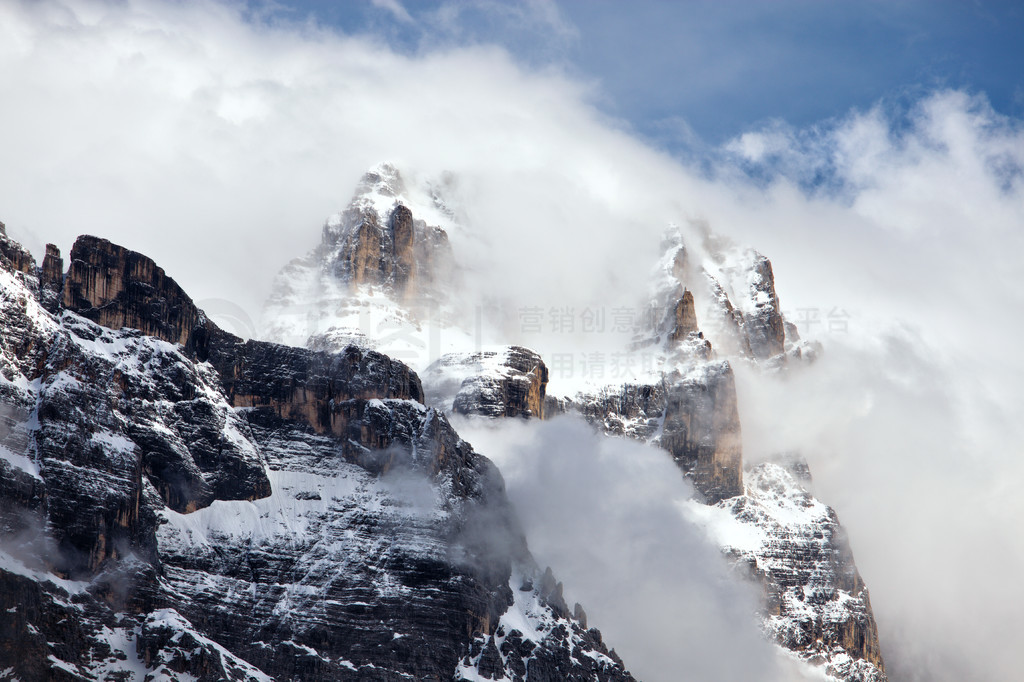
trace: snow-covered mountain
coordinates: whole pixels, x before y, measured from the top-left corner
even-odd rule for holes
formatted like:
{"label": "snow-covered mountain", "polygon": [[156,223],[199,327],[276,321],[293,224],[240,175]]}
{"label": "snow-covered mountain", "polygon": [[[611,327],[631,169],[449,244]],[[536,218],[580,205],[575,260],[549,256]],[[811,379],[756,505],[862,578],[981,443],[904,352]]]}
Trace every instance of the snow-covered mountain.
{"label": "snow-covered mountain", "polygon": [[751,579],[762,587],[760,626],[781,650],[824,679],[883,682],[886,678],[869,597],[836,514],[810,493],[810,472],[798,454],[755,464],[743,461],[742,421],[747,406],[738,401],[733,366],[779,376],[823,351],[801,340],[782,315],[770,260],[705,230],[668,229],[649,272],[650,290],[621,355],[630,373],[568,381],[548,369],[548,357],[520,345],[483,345],[480,313],[467,309],[455,235],[467,233],[439,185],[408,186],[396,168],[385,163],[366,174],[349,206],[326,221],[318,248],[284,266],[264,311],[265,341],[244,341],[218,328],[152,259],[95,237],[80,237],[65,262],[51,244],[41,266],[0,227],[0,602],[8,617],[0,670],[9,679],[355,679],[632,680],[578,603],[570,610],[557,579],[533,560],[496,466],[457,434],[447,416],[530,421],[573,414],[609,437],[628,437],[663,449],[698,493],[678,509],[732,560],[737,580]]}
{"label": "snow-covered mountain", "polygon": [[0,678],[24,680],[567,680],[632,680],[578,606],[570,610],[553,575],[535,565],[494,465],[458,436],[443,413],[424,404],[420,378],[403,363],[355,345],[330,353],[237,338],[220,330],[151,259],[101,239],[82,236],[73,247],[66,272],[57,248],[49,247],[42,267],[0,227],[0,606],[3,614]]}
{"label": "snow-covered mountain", "polygon": [[[455,272],[459,269],[459,241],[437,237],[457,227],[451,201],[430,184],[410,189],[395,166],[385,164],[368,172],[347,209],[326,221],[321,246],[282,270],[265,310],[268,335],[321,349],[336,349],[352,340],[390,354],[411,352],[419,361],[426,403],[441,413],[498,418],[551,418],[564,413],[577,414],[608,435],[632,438],[664,449],[703,497],[686,511],[743,570],[763,586],[762,627],[769,638],[831,680],[886,680],[870,601],[834,512],[808,492],[810,478],[803,461],[787,455],[784,463],[745,464],[743,457],[741,424],[744,408],[737,400],[733,365],[740,363],[764,374],[785,373],[793,363],[810,363],[823,349],[800,339],[795,325],[784,320],[769,259],[700,226],[667,229],[661,245],[662,258],[651,266],[649,296],[635,307],[640,311],[632,339],[617,353],[628,377],[592,373],[583,381],[565,381],[550,371],[543,355],[522,346],[482,346],[480,330],[458,327],[467,318],[456,286],[444,293],[436,288],[439,275],[428,266],[449,259]],[[388,274],[402,271],[397,252],[417,253],[415,267],[433,273],[421,286]],[[411,216],[413,247],[398,247]],[[372,253],[373,277],[351,264],[363,262]],[[431,315],[408,301],[434,304]],[[371,315],[386,322],[375,327]]]}
{"label": "snow-covered mountain", "polygon": [[450,227],[454,220],[435,188],[408,187],[394,165],[384,163],[366,173],[347,208],[325,220],[320,244],[309,254],[293,259],[278,273],[263,312],[262,337],[275,342],[336,351],[350,344],[381,350],[419,370],[425,368],[431,348],[472,348],[473,337],[452,322],[456,312],[449,300],[459,278],[445,226]]}

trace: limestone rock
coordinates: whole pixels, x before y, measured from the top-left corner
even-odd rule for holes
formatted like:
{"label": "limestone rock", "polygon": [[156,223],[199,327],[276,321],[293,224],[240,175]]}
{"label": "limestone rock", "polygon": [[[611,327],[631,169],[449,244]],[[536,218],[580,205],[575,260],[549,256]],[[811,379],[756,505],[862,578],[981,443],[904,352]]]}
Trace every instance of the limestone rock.
{"label": "limestone rock", "polygon": [[545,418],[546,388],[548,381],[548,371],[539,354],[518,345],[473,353],[453,353],[444,355],[426,369],[423,376],[427,402],[448,413],[497,417]]}
{"label": "limestone rock", "polygon": [[[537,590],[519,590],[526,581],[541,582],[495,466],[462,440],[441,414],[424,406],[416,373],[385,356],[355,348],[337,355],[241,340],[216,328],[151,260],[107,242],[88,238],[77,241],[63,310],[57,315],[41,306],[38,277],[14,269],[10,258],[0,265],[0,603],[8,615],[0,639],[0,669],[25,679],[133,679],[206,680],[479,679],[482,674],[518,682],[575,679],[627,682],[633,679],[593,632],[547,605]],[[127,322],[146,326],[154,335],[123,327]],[[77,314],[80,309],[111,328]]]}
{"label": "limestone rock", "polygon": [[69,268],[65,281],[63,301],[65,307],[105,327],[116,329],[124,327],[137,329],[146,334],[188,347],[192,345],[194,330],[205,322],[205,318],[175,281],[169,277],[148,257],[97,237],[83,236],[77,239],[71,250]]}
{"label": "limestone rock", "polygon": [[750,530],[742,535],[733,533],[721,541],[736,562],[749,566],[764,588],[764,627],[774,639],[803,659],[818,666],[835,679],[884,682],[886,677],[868,591],[855,565],[848,541],[834,511],[813,497],[808,489],[812,480],[804,459],[790,455],[777,461],[761,463],[747,472],[745,494],[720,502],[713,511],[721,511]]}
{"label": "limestone rock", "polygon": [[611,387],[597,394],[581,394],[560,404],[560,410],[579,412],[589,421],[610,434],[623,435],[660,446],[668,452],[676,463],[710,503],[741,494],[743,490],[742,440],[733,372],[727,360],[699,365],[686,374],[670,373],[658,384],[629,384],[616,388]]}
{"label": "limestone rock", "polygon": [[54,244],[47,244],[44,259],[40,271],[40,301],[44,308],[52,313],[58,312],[63,303],[63,287],[64,265],[59,249]]}
{"label": "limestone rock", "polygon": [[348,207],[329,218],[323,227],[320,244],[307,255],[293,260],[278,273],[264,311],[265,339],[296,345],[316,344],[322,349],[339,350],[353,341],[370,348],[378,334],[413,333],[420,319],[440,319],[454,279],[454,260],[446,231],[414,215],[404,180],[394,165],[383,164],[364,174]]}
{"label": "limestone rock", "polygon": [[687,338],[691,333],[695,333],[699,331],[697,323],[694,300],[692,293],[688,290],[684,289],[683,293],[676,304],[674,311],[674,326],[670,334],[670,339],[677,342]]}
{"label": "limestone rock", "polygon": [[0,222],[0,264],[4,264],[8,269],[28,275],[36,275],[36,263],[31,253],[7,235],[5,225]]}

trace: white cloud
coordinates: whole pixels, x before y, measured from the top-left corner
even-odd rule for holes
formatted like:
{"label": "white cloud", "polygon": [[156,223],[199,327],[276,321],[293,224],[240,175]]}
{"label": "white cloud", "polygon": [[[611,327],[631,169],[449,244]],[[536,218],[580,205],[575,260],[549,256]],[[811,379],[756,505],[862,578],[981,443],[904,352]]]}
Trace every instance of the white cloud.
{"label": "white cloud", "polygon": [[372,5],[388,12],[399,21],[405,23],[412,23],[415,21],[404,6],[397,0],[371,0]]}
{"label": "white cloud", "polygon": [[[784,306],[822,313],[815,332],[826,340],[826,353],[818,364],[778,382],[740,371],[740,397],[747,457],[798,447],[809,457],[821,497],[838,509],[870,589],[892,678],[908,680],[1009,679],[1016,673],[1015,640],[1024,624],[1015,606],[1024,600],[1024,591],[1016,577],[1024,567],[1024,536],[1019,531],[1024,505],[1014,492],[1024,480],[1024,432],[1017,413],[1024,402],[1024,363],[1016,347],[1024,326],[1015,311],[1024,310],[1021,256],[1024,251],[1024,204],[1019,170],[1024,164],[1024,134],[1019,123],[998,116],[982,98],[942,91],[920,102],[901,122],[879,107],[819,132],[817,163],[832,164],[839,189],[836,197],[809,198],[781,179],[745,206],[724,207],[734,225],[758,215],[741,230],[772,255]],[[850,312],[848,333],[827,334],[827,312],[834,308]]]}
{"label": "white cloud", "polygon": [[692,497],[692,488],[672,461],[662,451],[622,439],[601,437],[583,421],[562,417],[547,423],[459,421],[455,427],[480,450],[495,460],[505,476],[509,494],[521,517],[533,554],[542,567],[548,565],[565,584],[566,600],[583,603],[591,626],[600,628],[609,646],[614,647],[637,678],[652,682],[686,679],[713,681],[799,679],[782,675],[799,673],[764,640],[756,624],[757,589],[731,575],[726,560],[699,528],[686,520],[679,505]]}

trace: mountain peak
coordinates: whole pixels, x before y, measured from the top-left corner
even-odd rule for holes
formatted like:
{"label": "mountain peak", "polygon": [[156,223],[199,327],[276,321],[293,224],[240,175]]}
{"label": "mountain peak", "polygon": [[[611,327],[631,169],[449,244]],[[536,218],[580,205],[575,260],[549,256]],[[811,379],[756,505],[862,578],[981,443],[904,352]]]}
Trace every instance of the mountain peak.
{"label": "mountain peak", "polygon": [[375,192],[387,196],[397,197],[405,192],[405,184],[400,172],[393,163],[385,161],[370,168],[362,177],[356,191],[357,195],[370,192]]}

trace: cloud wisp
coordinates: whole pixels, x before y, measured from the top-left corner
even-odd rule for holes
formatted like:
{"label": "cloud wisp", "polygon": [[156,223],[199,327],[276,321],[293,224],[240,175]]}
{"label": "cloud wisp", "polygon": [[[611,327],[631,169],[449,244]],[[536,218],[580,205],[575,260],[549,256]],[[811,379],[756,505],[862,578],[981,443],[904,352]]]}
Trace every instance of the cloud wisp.
{"label": "cloud wisp", "polygon": [[566,598],[586,605],[589,624],[599,628],[638,679],[669,682],[676,679],[765,681],[786,679],[784,669],[797,676],[795,664],[783,659],[763,638],[756,625],[757,596],[755,587],[730,572],[726,559],[697,526],[685,519],[681,506],[694,492],[673,462],[662,451],[619,438],[602,437],[583,421],[563,416],[547,423],[458,421],[457,430],[500,466],[537,562],[551,566],[558,578],[564,581]]}

